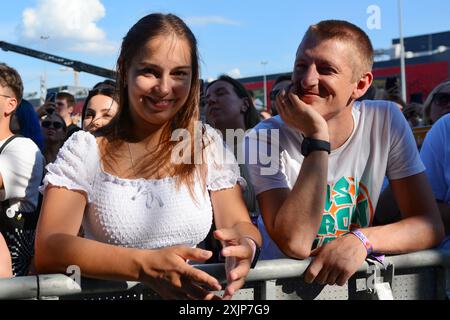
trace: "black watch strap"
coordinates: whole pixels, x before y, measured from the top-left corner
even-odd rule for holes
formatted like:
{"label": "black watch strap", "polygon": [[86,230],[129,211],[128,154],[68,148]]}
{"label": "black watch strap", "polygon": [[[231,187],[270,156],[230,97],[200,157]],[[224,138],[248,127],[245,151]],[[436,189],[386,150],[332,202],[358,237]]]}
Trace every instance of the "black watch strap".
{"label": "black watch strap", "polygon": [[331,151],[330,143],[327,141],[315,139],[304,137],[301,147],[301,154],[305,157],[307,157],[311,152],[316,151],[324,151],[328,152],[329,155]]}
{"label": "black watch strap", "polygon": [[246,238],[254,243],[256,248],[255,251],[253,259],[250,267],[251,269],[255,268],[256,265],[258,261],[261,250],[261,248],[258,244],[253,238],[249,236],[245,236],[245,238]]}

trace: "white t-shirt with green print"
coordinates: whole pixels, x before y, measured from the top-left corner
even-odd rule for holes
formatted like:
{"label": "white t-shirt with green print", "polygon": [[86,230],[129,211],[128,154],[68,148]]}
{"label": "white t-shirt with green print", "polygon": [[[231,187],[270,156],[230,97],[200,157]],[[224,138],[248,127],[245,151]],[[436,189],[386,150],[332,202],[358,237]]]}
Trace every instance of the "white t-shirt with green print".
{"label": "white t-shirt with green print", "polygon": [[[420,173],[425,170],[420,158],[412,132],[402,113],[394,103],[386,101],[365,101],[355,103],[352,110],[354,122],[354,129],[349,139],[340,148],[333,150],[329,156],[327,196],[321,224],[313,248],[324,244],[349,231],[352,226],[365,228],[372,224],[384,177],[386,176],[391,180],[400,179]],[[301,154],[300,149],[303,138],[298,131],[289,127],[277,116],[262,122],[247,135],[244,148],[247,155],[246,162],[251,182],[257,194],[273,189],[284,188],[292,189],[297,179],[304,158]],[[261,259],[272,259],[285,257],[268,236],[260,216],[258,224],[263,235],[264,241]]]}

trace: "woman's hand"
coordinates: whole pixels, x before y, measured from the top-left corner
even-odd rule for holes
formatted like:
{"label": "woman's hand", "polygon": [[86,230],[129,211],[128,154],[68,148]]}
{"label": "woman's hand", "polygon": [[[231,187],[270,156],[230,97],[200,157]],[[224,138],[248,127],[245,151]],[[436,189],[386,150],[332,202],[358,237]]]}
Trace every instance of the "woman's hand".
{"label": "woman's hand", "polygon": [[234,293],[244,285],[246,276],[248,275],[254,253],[254,248],[255,244],[251,244],[252,240],[241,236],[233,227],[228,229],[219,229],[214,232],[214,237],[222,242],[224,247],[221,253],[226,259],[225,265],[227,278],[227,286],[224,293],[223,299],[231,299]]}
{"label": "woman's hand", "polygon": [[139,280],[147,284],[164,299],[202,299],[206,300],[215,299],[220,299],[212,291],[222,290],[219,281],[205,272],[195,268],[187,263],[187,260],[200,262],[204,262],[211,257],[212,252],[196,248],[192,248],[184,246],[176,246],[172,247],[149,251],[140,250],[140,258],[138,259],[141,266],[141,272]]}

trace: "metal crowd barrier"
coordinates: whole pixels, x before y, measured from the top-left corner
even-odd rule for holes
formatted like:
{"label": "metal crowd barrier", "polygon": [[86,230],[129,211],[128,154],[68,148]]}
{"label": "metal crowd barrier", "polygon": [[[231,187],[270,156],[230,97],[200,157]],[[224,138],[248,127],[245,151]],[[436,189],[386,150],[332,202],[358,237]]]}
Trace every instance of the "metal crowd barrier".
{"label": "metal crowd barrier", "polygon": [[[245,300],[262,300],[343,299],[397,299],[408,300],[415,299],[450,299],[450,251],[436,250],[428,250],[408,254],[386,257],[386,262],[384,266],[378,263],[365,262],[345,286],[324,286],[316,284],[306,284],[301,277],[309,264],[310,260],[294,260],[288,259],[259,261],[255,269],[251,270],[247,278],[246,285],[235,295],[234,299]],[[99,280],[82,278],[76,282],[74,277],[61,274],[49,274],[5,279],[0,279],[0,299],[87,299],[92,300],[103,299],[107,300],[124,299],[158,299],[157,295],[144,285],[137,282],[124,282]],[[216,277],[225,284],[224,264],[212,264],[210,265],[196,265],[196,267]]]}

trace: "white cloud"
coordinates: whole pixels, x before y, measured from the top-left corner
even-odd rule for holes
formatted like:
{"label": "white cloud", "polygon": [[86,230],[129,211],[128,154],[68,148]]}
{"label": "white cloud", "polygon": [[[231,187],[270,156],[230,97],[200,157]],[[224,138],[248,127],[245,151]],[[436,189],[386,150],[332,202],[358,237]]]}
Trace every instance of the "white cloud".
{"label": "white cloud", "polygon": [[194,26],[206,26],[211,24],[228,25],[232,25],[237,26],[241,25],[241,23],[237,21],[232,20],[219,16],[198,16],[194,17],[189,17],[185,19],[185,22],[189,25]]}
{"label": "white cloud", "polygon": [[94,53],[112,53],[116,51],[116,45],[106,39],[106,34],[102,29],[97,26],[97,22],[105,17],[106,11],[100,0],[39,0],[35,8],[26,8],[22,14],[22,21],[18,29],[19,35],[21,42],[35,44],[43,41],[42,37],[47,38],[45,48],[54,49]]}
{"label": "white cloud", "polygon": [[241,77],[241,74],[240,69],[236,68],[233,69],[227,72],[227,75],[233,78],[237,78]]}

